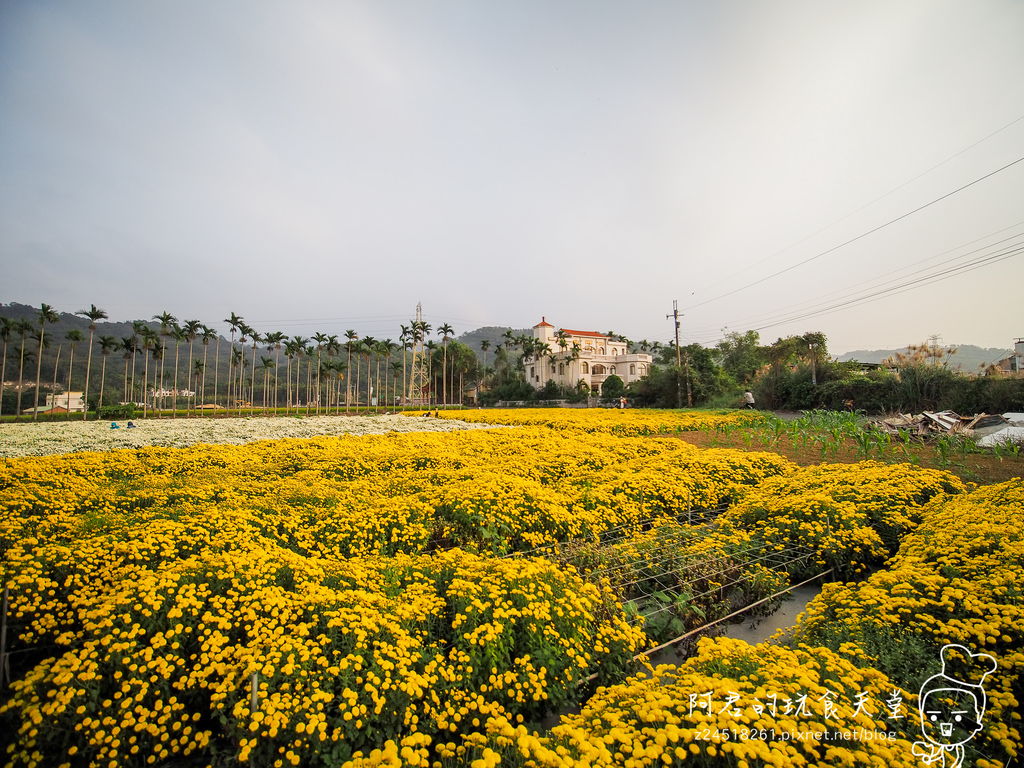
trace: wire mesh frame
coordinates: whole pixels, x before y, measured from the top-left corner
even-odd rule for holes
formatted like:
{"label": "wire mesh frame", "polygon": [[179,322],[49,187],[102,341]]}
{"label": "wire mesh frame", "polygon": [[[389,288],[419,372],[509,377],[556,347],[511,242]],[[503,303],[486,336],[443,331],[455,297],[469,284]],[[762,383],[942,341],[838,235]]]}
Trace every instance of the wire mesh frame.
{"label": "wire mesh frame", "polygon": [[[721,584],[714,588],[690,595],[690,599],[694,600],[711,595],[726,588],[749,582],[753,574],[746,572],[730,582]],[[815,554],[812,550],[799,556],[775,564],[767,569],[776,572],[787,569],[791,565],[798,562],[804,564]],[[672,610],[674,606],[670,604],[652,611],[638,615],[637,620],[642,616],[646,620],[660,613]],[[679,585],[681,587],[702,580],[703,578]],[[675,593],[667,590],[666,595],[681,595],[682,593]]]}
{"label": "wire mesh frame", "polygon": [[542,545],[531,549],[505,553],[501,557],[531,557],[540,556],[565,563],[569,558],[558,554],[572,547],[599,546],[610,546],[633,537],[637,534],[653,529],[655,524],[667,521],[682,522],[684,518],[698,521],[698,525],[692,526],[697,530],[701,529],[723,512],[726,505],[720,505],[713,509],[699,507],[690,509],[685,512],[680,511],[674,516],[665,515],[643,518],[639,520],[621,524],[586,537],[579,537],[566,541]]}
{"label": "wire mesh frame", "polygon": [[[649,566],[672,562],[675,567],[657,573],[645,574],[640,578],[617,585],[620,589],[652,582],[661,587],[657,591],[672,597],[681,597],[688,587],[702,581],[707,581],[739,568],[759,565],[772,572],[788,571],[794,565],[804,565],[817,554],[811,547],[796,545],[780,549],[767,542],[708,558],[705,553],[694,553],[679,557],[672,552],[676,547],[701,541],[714,531],[705,524],[686,531],[683,536],[672,537],[656,548],[647,552],[642,560]],[[536,556],[545,551],[548,558],[566,564],[572,558],[567,552],[574,546],[610,546],[626,540],[637,533],[652,529],[664,517],[653,517],[618,526],[606,532],[616,531],[623,534],[606,541],[603,533],[598,539],[581,538],[524,552],[509,553],[506,557]],[[615,573],[637,568],[638,559],[610,567],[581,574],[587,581],[596,582]],[[692,601],[728,588],[749,582],[754,574],[746,571],[730,581],[698,593],[688,595]],[[683,581],[673,578],[669,584],[662,580],[671,577],[678,577],[683,570],[698,565],[725,566]],[[651,611],[638,613],[630,622],[634,624],[675,608],[671,603]],[[665,555],[652,563],[649,555]]]}
{"label": "wire mesh frame", "polygon": [[[717,619],[652,648],[635,655],[631,661],[635,661],[647,657],[689,638],[699,634],[722,622],[744,613],[760,605],[775,599],[786,593],[829,575],[835,570],[831,568],[796,585],[792,585],[756,602],[736,610],[726,616]],[[587,682],[592,682],[598,678],[598,673],[593,673],[587,677]]]}
{"label": "wire mesh frame", "polygon": [[[637,528],[650,529],[655,523],[670,519],[681,523],[685,517],[688,524],[692,525],[695,518],[702,526],[714,519],[728,508],[728,503],[722,500],[715,508],[697,507],[692,506],[692,494],[688,487],[687,492],[687,505],[685,514],[681,508],[673,515],[642,516],[645,505],[645,494],[641,491],[640,497],[641,519],[634,521],[630,521],[595,533],[587,537],[578,537],[569,541],[544,545],[532,549],[509,554],[504,556],[523,555],[547,555],[550,551],[566,547],[577,542],[608,545],[635,535]],[[613,537],[616,532],[622,532],[621,536]]]}

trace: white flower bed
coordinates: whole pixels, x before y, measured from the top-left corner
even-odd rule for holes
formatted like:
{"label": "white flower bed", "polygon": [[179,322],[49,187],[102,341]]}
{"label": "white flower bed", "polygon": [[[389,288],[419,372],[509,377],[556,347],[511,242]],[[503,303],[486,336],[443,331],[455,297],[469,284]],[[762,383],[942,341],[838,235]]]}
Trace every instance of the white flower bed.
{"label": "white flower bed", "polygon": [[200,443],[238,445],[261,440],[339,435],[347,434],[354,435],[427,431],[443,432],[492,427],[484,424],[471,424],[457,420],[390,415],[349,417],[327,416],[301,418],[288,417],[262,418],[175,419],[139,421],[135,429],[127,429],[125,421],[120,429],[112,430],[109,422],[75,422],[47,424],[0,424],[0,457],[36,456],[91,451],[103,451],[150,446],[186,447]]}

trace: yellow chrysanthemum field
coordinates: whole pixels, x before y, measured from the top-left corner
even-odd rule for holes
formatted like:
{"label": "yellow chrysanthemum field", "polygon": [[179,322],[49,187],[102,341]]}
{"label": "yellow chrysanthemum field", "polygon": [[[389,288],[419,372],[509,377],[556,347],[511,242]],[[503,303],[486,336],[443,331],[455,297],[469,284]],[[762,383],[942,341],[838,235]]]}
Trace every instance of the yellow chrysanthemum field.
{"label": "yellow chrysanthemum field", "polygon": [[[4,626],[4,683],[0,693],[0,753],[8,766],[495,766],[823,766],[1010,765],[1019,758],[1024,657],[1021,575],[1024,562],[1024,481],[972,489],[944,471],[870,462],[800,467],[771,452],[692,448],[673,433],[753,424],[748,413],[565,410],[461,412],[455,416],[493,428],[339,435],[87,452],[0,459],[0,549],[7,603]],[[828,582],[788,636],[754,646],[701,629],[751,604],[770,611],[788,585],[822,575]],[[944,669],[977,726],[960,747],[946,745],[919,713]],[[685,635],[691,656],[677,666],[650,667],[644,651]],[[943,668],[943,647],[951,643],[973,654]],[[995,668],[967,678],[991,657]]]}

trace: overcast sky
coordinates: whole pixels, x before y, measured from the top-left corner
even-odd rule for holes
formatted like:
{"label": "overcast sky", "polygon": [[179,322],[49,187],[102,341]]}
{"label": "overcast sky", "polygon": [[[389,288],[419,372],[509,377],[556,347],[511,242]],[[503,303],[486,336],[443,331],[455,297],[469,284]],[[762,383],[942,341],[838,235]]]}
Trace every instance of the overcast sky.
{"label": "overcast sky", "polygon": [[1024,330],[1024,3],[1019,0],[628,2],[571,1],[439,2],[184,1],[138,2],[0,1],[0,302],[47,303],[68,312],[96,303],[118,321],[165,312],[214,324],[235,311],[260,331],[340,333],[347,329],[394,339],[422,301],[426,321],[462,332],[484,325],[531,326],[544,317],[558,327],[621,332],[632,339],[669,340],[673,299],[679,301],[683,342],[713,343],[725,332],[759,328],[763,341],[816,329],[828,335],[830,351],[899,347],[938,333],[944,342],[1008,347]]}

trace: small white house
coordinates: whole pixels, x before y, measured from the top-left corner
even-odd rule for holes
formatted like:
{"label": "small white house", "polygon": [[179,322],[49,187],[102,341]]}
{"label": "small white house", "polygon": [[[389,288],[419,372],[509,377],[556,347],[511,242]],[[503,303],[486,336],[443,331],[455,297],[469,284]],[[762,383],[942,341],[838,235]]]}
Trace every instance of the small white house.
{"label": "small white house", "polygon": [[59,394],[47,393],[45,404],[39,406],[38,413],[42,414],[47,413],[70,413],[75,412],[82,413],[85,409],[84,393],[79,391],[71,391]]}

